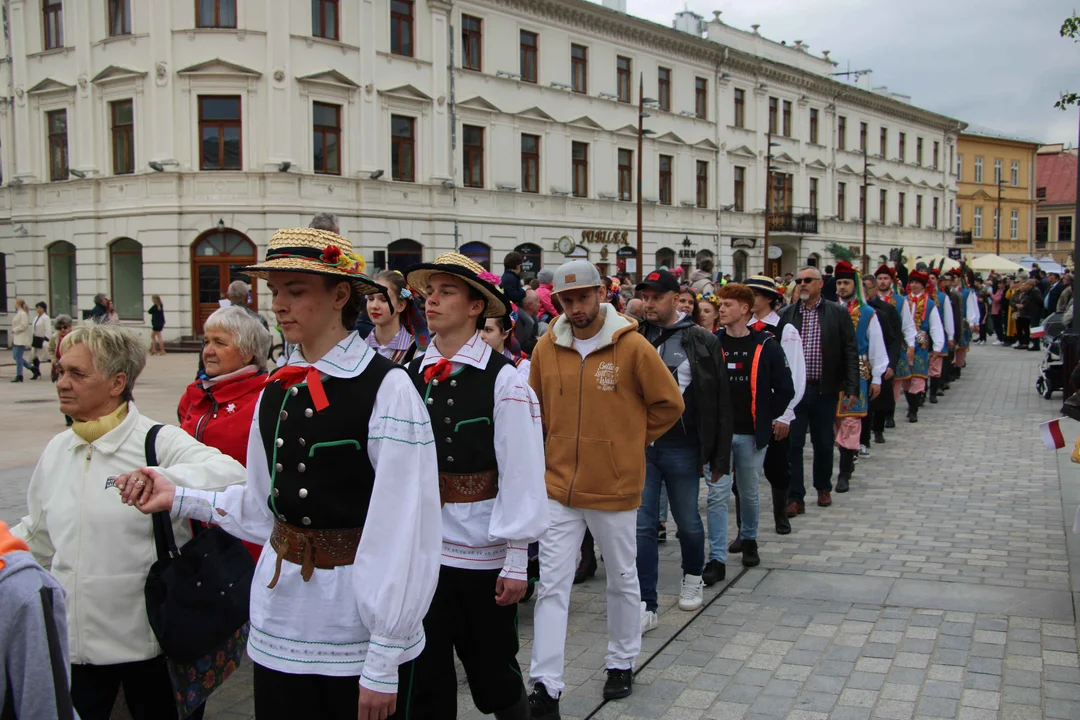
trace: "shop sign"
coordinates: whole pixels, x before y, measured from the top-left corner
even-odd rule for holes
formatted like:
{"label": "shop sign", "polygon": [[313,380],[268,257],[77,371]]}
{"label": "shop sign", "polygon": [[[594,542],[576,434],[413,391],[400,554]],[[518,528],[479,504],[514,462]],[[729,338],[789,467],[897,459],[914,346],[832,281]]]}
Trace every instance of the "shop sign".
{"label": "shop sign", "polygon": [[756,245],[756,238],[741,237],[743,238],[733,237],[731,240],[731,247],[734,249],[753,249]]}
{"label": "shop sign", "polygon": [[678,256],[680,260],[696,260],[697,253],[693,248],[693,244],[687,235],[681,243],[682,247],[678,252]]}
{"label": "shop sign", "polygon": [[588,230],[584,230],[581,234],[581,241],[584,243],[608,243],[625,245],[628,240],[628,231]]}

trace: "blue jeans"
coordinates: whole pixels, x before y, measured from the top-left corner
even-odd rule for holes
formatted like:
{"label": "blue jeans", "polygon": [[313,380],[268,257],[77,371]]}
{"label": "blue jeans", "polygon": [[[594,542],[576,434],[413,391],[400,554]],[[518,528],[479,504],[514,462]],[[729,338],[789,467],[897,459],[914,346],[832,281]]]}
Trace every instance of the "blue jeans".
{"label": "blue jeans", "polygon": [[[731,466],[738,489],[742,526],[739,534],[742,539],[756,540],[758,527],[760,505],[759,484],[768,447],[757,449],[755,435],[737,434],[732,436],[732,457]],[[710,552],[709,559],[727,563],[727,537],[729,506],[733,477],[730,473],[723,476],[714,484],[708,476],[708,491],[707,512]]]}
{"label": "blue jeans", "polygon": [[838,394],[821,395],[818,385],[807,384],[803,398],[795,409],[795,418],[790,427],[791,443],[789,461],[790,479],[789,500],[803,503],[806,495],[803,465],[803,453],[808,429],[813,447],[813,487],[820,491],[832,491],[833,449],[835,434],[834,426],[838,402]]}
{"label": "blue jeans", "polygon": [[32,370],[33,366],[24,359],[24,354],[27,348],[25,346],[17,345],[12,346],[12,355],[14,359],[16,367],[16,377],[23,377],[23,367]]}
{"label": "blue jeans", "polygon": [[701,468],[700,449],[697,442],[661,441],[646,449],[646,480],[637,516],[637,566],[641,597],[648,610],[657,610],[658,552],[657,529],[661,486],[666,487],[672,516],[677,525],[682,558],[683,573],[698,576],[703,574],[705,531],[698,507]]}

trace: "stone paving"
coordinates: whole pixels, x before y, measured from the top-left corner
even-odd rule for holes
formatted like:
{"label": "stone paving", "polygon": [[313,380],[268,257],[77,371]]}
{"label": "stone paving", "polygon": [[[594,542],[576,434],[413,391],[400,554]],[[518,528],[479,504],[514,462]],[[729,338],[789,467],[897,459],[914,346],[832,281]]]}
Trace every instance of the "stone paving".
{"label": "stone paving", "polygon": [[[773,534],[770,522],[761,526],[761,567],[745,571],[729,562],[729,582],[706,591],[706,607],[697,614],[677,610],[678,544],[672,538],[661,550],[661,625],[644,637],[634,695],[624,701],[601,703],[606,641],[602,562],[596,578],[576,587],[572,596],[563,715],[566,719],[833,718],[1080,718],[1080,671],[1072,590],[1079,589],[1075,556],[1072,579],[1066,537],[1076,503],[1063,507],[1057,459],[1039,443],[1037,424],[1056,415],[1061,394],[1046,402],[1034,392],[1038,355],[993,347],[973,350],[964,376],[936,406],[926,406],[914,426],[902,420],[857,468],[850,494],[834,496],[834,505],[826,510],[811,504],[786,538]],[[32,401],[50,397],[47,385],[0,386],[0,399],[20,409],[0,422],[8,438],[15,432],[20,441],[0,449],[0,520],[17,521],[33,460],[58,426],[54,406]],[[143,411],[171,420],[190,357],[153,359],[136,395]],[[250,662],[211,700],[206,717],[216,720],[252,718]],[[532,626],[532,603],[521,606],[522,665],[527,668]],[[462,683],[458,717],[479,718]],[[768,507],[768,485],[762,485],[762,506]]]}

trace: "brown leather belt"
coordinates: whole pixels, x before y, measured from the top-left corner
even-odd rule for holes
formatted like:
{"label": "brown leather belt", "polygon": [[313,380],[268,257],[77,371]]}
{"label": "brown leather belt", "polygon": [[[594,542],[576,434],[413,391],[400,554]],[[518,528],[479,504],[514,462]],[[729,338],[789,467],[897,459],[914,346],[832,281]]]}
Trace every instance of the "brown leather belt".
{"label": "brown leather belt", "polygon": [[275,519],[274,527],[270,539],[270,544],[277,554],[275,573],[267,588],[274,588],[280,576],[282,560],[301,565],[301,575],[304,582],[309,581],[315,568],[322,569],[330,569],[353,564],[362,533],[362,528],[315,530],[298,528]]}
{"label": "brown leather belt", "polygon": [[442,505],[449,503],[472,503],[496,498],[498,491],[498,470],[492,470],[475,473],[465,474],[439,473],[440,496]]}

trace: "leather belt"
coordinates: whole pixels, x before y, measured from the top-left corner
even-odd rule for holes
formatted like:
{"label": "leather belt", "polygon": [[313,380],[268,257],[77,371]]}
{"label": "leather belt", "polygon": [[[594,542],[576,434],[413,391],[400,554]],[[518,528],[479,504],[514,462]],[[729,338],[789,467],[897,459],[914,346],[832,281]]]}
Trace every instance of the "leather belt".
{"label": "leather belt", "polygon": [[276,519],[270,539],[271,546],[277,554],[275,572],[268,588],[275,588],[280,575],[282,560],[301,565],[301,575],[304,582],[309,581],[315,569],[329,569],[353,564],[363,528],[356,528],[317,530],[300,528],[287,524]]}
{"label": "leather belt", "polygon": [[440,496],[442,505],[449,503],[472,503],[496,498],[498,491],[498,470],[490,470],[481,472],[465,474],[439,473]]}

